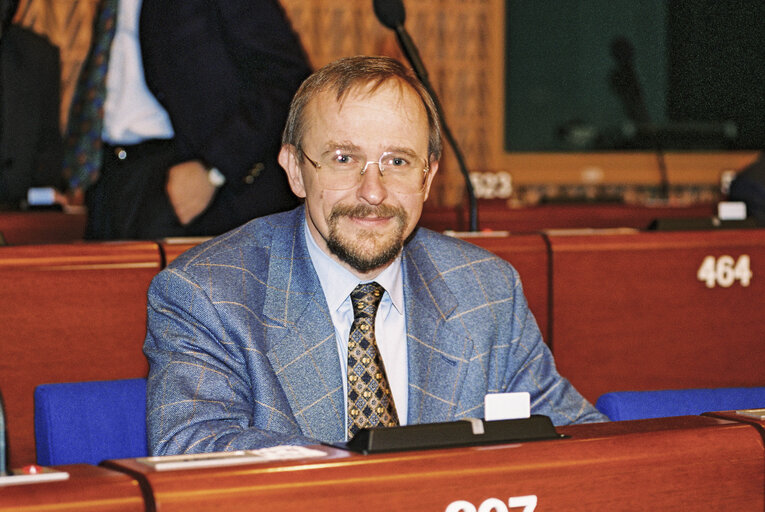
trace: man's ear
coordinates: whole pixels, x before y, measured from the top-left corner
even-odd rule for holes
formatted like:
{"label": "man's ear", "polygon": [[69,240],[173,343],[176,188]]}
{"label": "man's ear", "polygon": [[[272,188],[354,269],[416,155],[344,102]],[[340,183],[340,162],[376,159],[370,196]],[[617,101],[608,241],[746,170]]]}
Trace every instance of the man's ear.
{"label": "man's ear", "polygon": [[301,169],[298,160],[298,151],[296,147],[292,145],[283,145],[278,156],[278,162],[286,172],[290,187],[293,192],[298,198],[306,198],[306,191]]}
{"label": "man's ear", "polygon": [[437,171],[439,167],[439,160],[434,160],[430,162],[430,169],[426,178],[426,182],[424,190],[423,202],[428,199],[430,189],[434,178]]}

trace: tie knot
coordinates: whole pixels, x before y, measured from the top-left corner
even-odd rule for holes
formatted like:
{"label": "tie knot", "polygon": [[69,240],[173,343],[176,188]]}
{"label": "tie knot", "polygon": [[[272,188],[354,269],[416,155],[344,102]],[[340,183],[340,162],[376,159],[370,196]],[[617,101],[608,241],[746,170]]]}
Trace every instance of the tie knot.
{"label": "tie knot", "polygon": [[350,295],[354,312],[354,319],[365,316],[374,318],[378,306],[385,291],[383,287],[376,282],[365,283],[360,284],[352,291]]}

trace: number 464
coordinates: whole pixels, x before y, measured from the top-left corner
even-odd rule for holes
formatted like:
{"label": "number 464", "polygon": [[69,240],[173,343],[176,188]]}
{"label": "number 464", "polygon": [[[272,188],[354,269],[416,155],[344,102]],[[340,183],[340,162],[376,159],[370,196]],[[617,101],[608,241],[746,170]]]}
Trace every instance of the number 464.
{"label": "number 464", "polygon": [[724,287],[730,287],[737,280],[740,282],[741,286],[746,287],[750,284],[753,274],[750,268],[750,258],[747,254],[739,256],[737,260],[728,255],[724,255],[717,258],[713,256],[706,256],[698,270],[697,275],[698,280],[704,282],[708,288],[713,288],[717,285]]}

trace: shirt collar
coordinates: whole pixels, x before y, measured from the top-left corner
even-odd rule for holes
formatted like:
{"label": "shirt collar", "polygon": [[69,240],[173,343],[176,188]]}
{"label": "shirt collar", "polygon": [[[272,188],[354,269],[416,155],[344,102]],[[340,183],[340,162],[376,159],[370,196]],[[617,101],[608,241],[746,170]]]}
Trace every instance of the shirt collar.
{"label": "shirt collar", "polygon": [[[319,247],[308,229],[307,220],[304,220],[304,235],[309,255],[319,279],[329,308],[333,311],[338,310],[356,286],[362,281],[334,260]],[[399,254],[390,265],[377,276],[373,280],[385,288],[386,294],[390,299],[392,304],[399,314],[404,314],[404,305],[401,254]]]}

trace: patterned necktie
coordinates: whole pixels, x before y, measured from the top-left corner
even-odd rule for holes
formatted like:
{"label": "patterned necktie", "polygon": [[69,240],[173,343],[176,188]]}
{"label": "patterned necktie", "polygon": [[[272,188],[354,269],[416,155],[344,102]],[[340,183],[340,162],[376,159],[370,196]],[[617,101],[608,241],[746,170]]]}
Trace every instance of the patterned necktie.
{"label": "patterned necktie", "polygon": [[64,158],[64,174],[72,189],[85,189],[97,179],[102,163],[102,140],[103,112],[106,93],[106,78],[111,44],[115,34],[118,0],[102,0],[99,12],[96,15],[92,36],[91,50],[82,68],[71,105],[66,136],[66,150]]}
{"label": "patterned necktie", "polygon": [[354,320],[351,327],[348,348],[348,389],[349,439],[363,427],[395,426],[399,424],[396,409],[381,357],[378,350],[374,330],[374,325],[377,309],[385,289],[375,282],[358,285],[350,295],[354,312]]}

